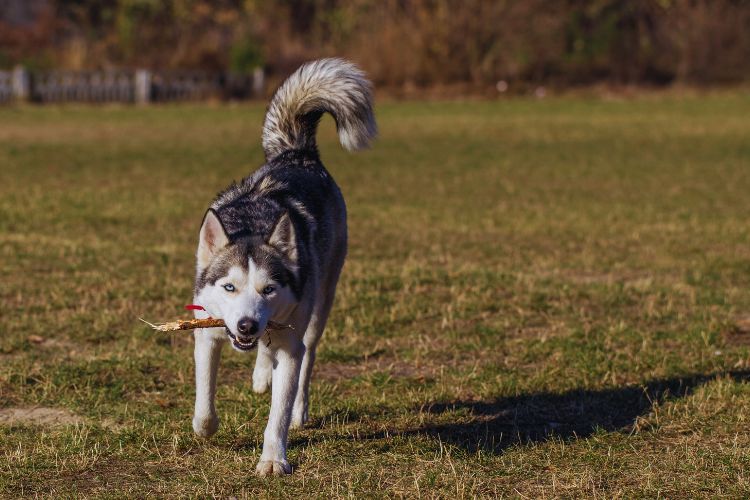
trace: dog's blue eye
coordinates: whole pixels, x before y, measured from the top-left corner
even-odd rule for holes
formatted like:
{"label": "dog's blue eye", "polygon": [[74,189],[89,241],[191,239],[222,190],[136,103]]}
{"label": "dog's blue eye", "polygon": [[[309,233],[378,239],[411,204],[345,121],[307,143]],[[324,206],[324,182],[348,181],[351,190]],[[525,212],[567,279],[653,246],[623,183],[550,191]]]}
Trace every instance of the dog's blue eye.
{"label": "dog's blue eye", "polygon": [[229,283],[226,284],[222,287],[228,292],[233,292],[235,291],[235,287],[233,284]]}
{"label": "dog's blue eye", "polygon": [[271,294],[274,290],[275,292],[275,287],[274,287],[270,285],[268,286],[266,286],[262,291],[263,294],[266,295]]}

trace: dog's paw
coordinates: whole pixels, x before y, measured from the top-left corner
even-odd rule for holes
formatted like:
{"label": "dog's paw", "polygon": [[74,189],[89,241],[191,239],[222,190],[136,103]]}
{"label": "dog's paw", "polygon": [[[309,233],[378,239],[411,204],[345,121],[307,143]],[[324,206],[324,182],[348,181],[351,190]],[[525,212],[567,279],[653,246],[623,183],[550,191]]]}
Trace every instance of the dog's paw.
{"label": "dog's paw", "polygon": [[213,416],[198,418],[200,417],[194,417],[192,422],[193,430],[198,436],[206,438],[210,437],[215,434],[219,427],[219,420],[217,416]]}
{"label": "dog's paw", "polygon": [[291,474],[292,468],[286,460],[282,461],[262,460],[257,464],[256,473],[260,476],[281,476]]}

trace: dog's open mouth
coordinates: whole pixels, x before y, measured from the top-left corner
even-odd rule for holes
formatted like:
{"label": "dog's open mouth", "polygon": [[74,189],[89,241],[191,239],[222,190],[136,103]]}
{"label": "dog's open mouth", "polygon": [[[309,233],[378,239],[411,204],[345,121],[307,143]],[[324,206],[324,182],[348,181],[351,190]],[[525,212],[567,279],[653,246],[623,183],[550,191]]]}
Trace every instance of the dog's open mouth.
{"label": "dog's open mouth", "polygon": [[226,327],[225,330],[232,343],[234,347],[242,351],[248,351],[252,350],[256,347],[259,339],[255,338],[246,343],[240,340]]}

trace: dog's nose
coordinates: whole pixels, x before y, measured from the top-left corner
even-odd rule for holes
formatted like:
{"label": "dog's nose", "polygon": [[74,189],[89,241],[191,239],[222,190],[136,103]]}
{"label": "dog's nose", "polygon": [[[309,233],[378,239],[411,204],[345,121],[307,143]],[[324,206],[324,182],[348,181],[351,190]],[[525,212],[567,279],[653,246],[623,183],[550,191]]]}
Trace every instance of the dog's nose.
{"label": "dog's nose", "polygon": [[242,335],[253,335],[257,332],[258,328],[258,323],[255,321],[247,317],[242,317],[238,322],[237,327],[238,333]]}

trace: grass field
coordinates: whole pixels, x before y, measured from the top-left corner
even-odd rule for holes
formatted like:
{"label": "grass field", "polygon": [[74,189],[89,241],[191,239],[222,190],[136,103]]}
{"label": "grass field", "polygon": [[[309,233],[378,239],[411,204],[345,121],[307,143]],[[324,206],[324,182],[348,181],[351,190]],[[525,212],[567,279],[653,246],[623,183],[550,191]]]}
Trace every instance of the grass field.
{"label": "grass field", "polygon": [[319,134],[323,159],[340,184],[349,205],[350,252],[314,375],[310,426],[291,434],[290,461],[296,469],[290,478],[260,479],[254,475],[270,400],[251,391],[252,356],[225,349],[217,401],[222,427],[210,441],[194,437],[190,424],[194,392],[191,335],[154,335],[135,319],[165,320],[180,316],[191,297],[193,257],[200,220],[215,192],[259,166],[263,105],[130,108],[34,107],[0,108],[0,493],[4,496],[255,496],[374,497],[573,496],[624,497],[749,496],[750,487],[750,96],[735,93],[687,97],[669,95],[614,101],[577,98],[441,103],[384,103],[377,108],[381,136],[371,151],[351,156],[338,147],[330,118]]}

